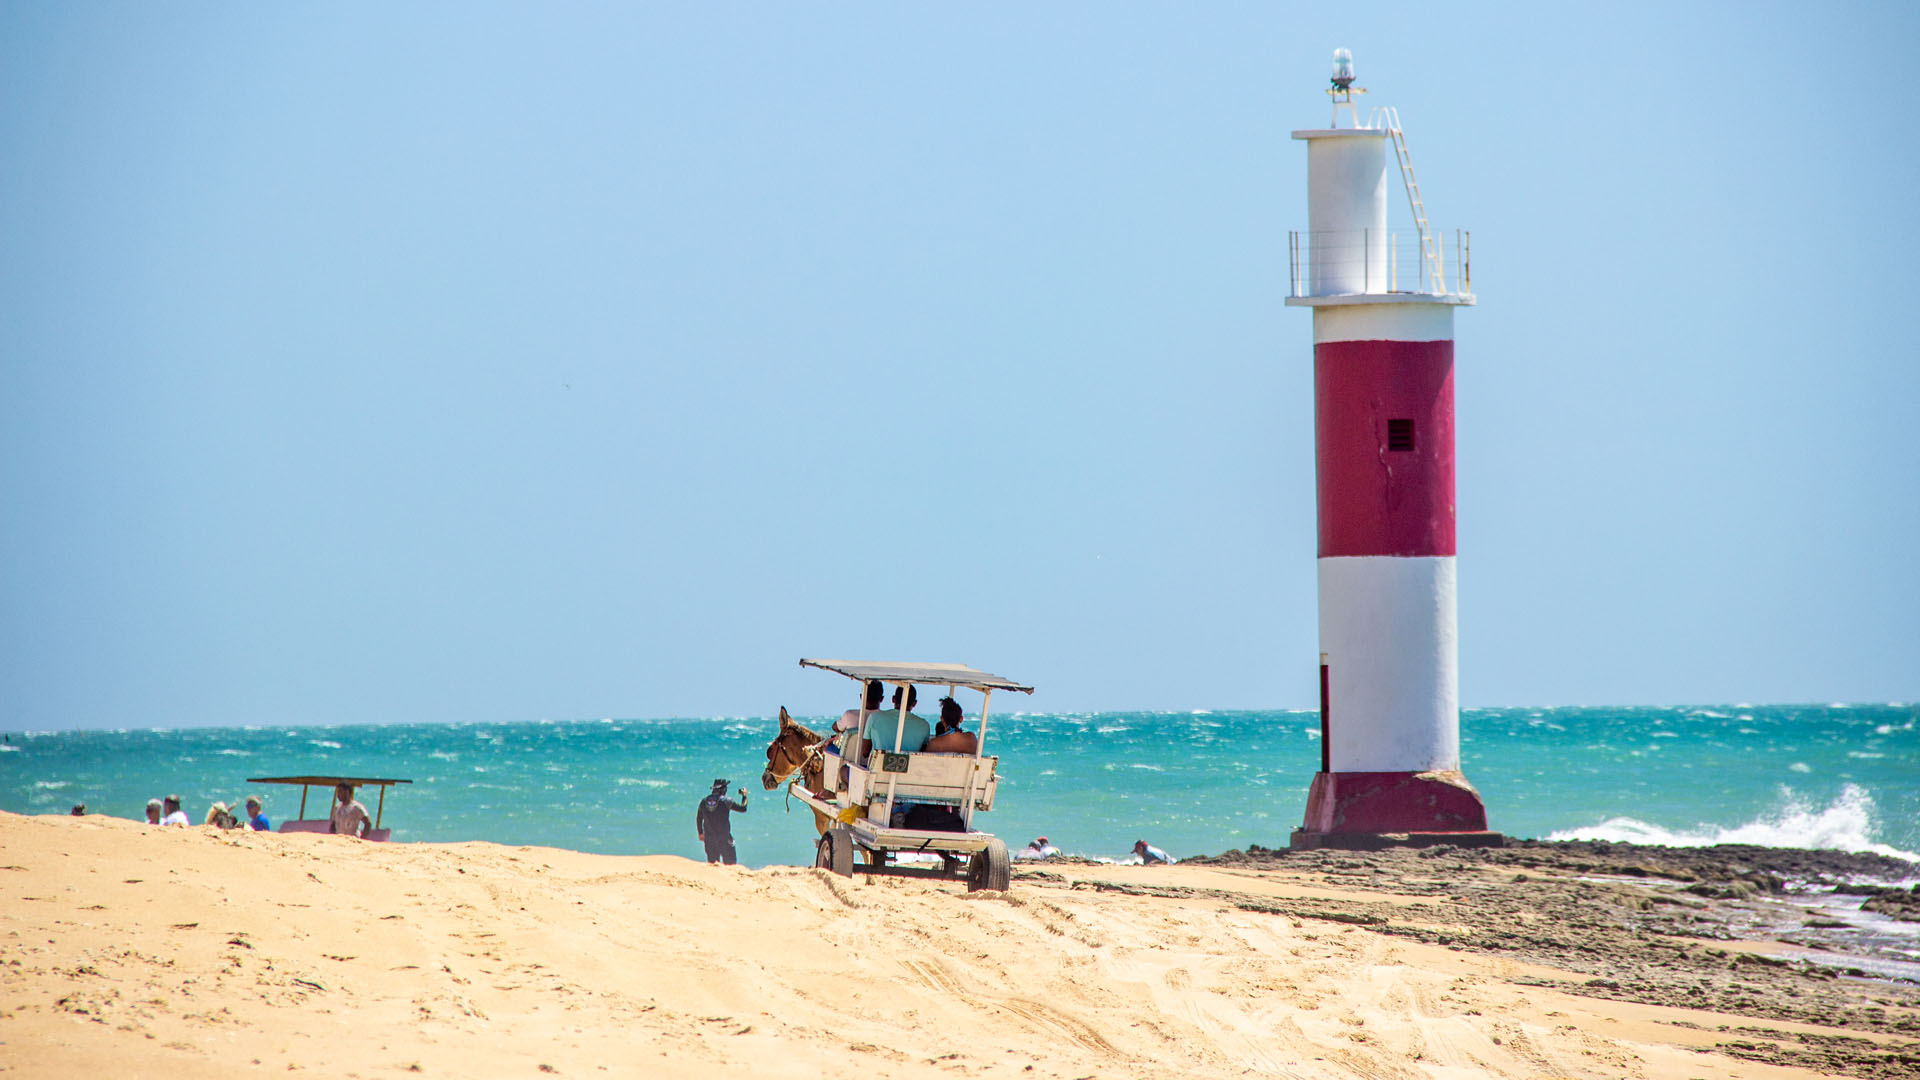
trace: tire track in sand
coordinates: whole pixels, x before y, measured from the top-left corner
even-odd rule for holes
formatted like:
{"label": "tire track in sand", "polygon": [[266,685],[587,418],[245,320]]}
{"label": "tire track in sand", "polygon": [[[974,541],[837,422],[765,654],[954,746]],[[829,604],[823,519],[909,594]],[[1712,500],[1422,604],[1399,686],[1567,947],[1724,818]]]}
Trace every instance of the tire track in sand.
{"label": "tire track in sand", "polygon": [[902,961],[904,967],[915,976],[918,981],[942,995],[963,998],[970,996],[963,991],[959,983],[934,961],[909,959]]}
{"label": "tire track in sand", "polygon": [[901,962],[917,982],[942,995],[1006,1013],[1045,1034],[1065,1038],[1086,1050],[1112,1059],[1125,1059],[1125,1055],[1111,1044],[1092,1026],[1069,1014],[1029,999],[993,996],[967,989],[936,960],[908,959]]}
{"label": "tire track in sand", "polygon": [[1094,1028],[1072,1016],[1040,1003],[1024,999],[1008,998],[987,1002],[992,1006],[1010,1014],[1047,1033],[1059,1035],[1091,1052],[1111,1058],[1124,1058],[1123,1054],[1110,1044]]}

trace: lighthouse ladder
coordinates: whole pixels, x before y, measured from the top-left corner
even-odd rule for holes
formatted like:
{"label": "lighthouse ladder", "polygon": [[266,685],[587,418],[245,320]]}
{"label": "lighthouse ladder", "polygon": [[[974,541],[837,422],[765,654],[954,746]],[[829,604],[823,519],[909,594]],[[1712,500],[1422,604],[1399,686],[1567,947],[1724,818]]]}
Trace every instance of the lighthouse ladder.
{"label": "lighthouse ladder", "polygon": [[1396,109],[1388,107],[1382,110],[1385,124],[1390,134],[1409,200],[1412,214],[1422,244],[1422,255],[1432,292],[1439,294],[1445,293],[1444,277],[1435,242],[1430,230],[1417,182]]}

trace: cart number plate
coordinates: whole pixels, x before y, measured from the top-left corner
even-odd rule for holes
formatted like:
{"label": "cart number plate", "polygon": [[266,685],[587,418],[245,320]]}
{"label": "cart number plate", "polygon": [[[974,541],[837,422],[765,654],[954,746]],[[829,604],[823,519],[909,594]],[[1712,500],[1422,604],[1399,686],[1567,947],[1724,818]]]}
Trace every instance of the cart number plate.
{"label": "cart number plate", "polygon": [[904,773],[910,770],[910,755],[903,753],[884,753],[882,763],[881,771],[887,773]]}

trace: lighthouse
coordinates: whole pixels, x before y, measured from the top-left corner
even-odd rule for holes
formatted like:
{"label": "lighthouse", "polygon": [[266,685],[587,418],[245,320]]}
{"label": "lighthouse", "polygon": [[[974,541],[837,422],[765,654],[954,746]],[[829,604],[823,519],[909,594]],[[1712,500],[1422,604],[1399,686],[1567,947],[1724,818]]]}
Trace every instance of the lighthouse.
{"label": "lighthouse", "polygon": [[[1468,234],[1442,234],[1430,226],[1396,111],[1376,107],[1361,121],[1350,53],[1335,52],[1330,126],[1291,132],[1308,150],[1308,230],[1291,234],[1289,304],[1312,311],[1318,570],[1320,765],[1309,789],[1304,824],[1291,835],[1292,847],[1366,847],[1396,843],[1498,844],[1499,834],[1488,831],[1483,801],[1460,770],[1457,661],[1453,318],[1456,309],[1472,305]],[[1404,202],[1411,220],[1390,228],[1389,203]]]}

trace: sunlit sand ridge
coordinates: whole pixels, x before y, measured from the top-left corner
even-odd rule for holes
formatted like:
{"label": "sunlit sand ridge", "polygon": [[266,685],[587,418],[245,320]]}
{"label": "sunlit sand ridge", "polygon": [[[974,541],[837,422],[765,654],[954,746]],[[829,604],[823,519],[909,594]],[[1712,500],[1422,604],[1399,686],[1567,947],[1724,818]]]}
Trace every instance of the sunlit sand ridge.
{"label": "sunlit sand ridge", "polygon": [[[1444,884],[1349,888],[1330,875],[1213,866],[1141,867],[1071,865],[1024,871],[1005,896],[914,880],[846,881],[806,868],[723,869],[668,856],[617,857],[485,844],[368,844],[323,836],[152,829],[119,819],[1,816],[0,1029],[7,1061],[28,1075],[229,1075],[255,1068],[376,1074],[613,1076],[662,1065],[679,1075],[818,1077],[856,1068],[866,1076],[1639,1076],[1816,1076],[1718,1052],[1727,1022],[1770,1030],[1783,1048],[1811,1026],[1567,993],[1585,974],[1445,945]],[[1870,1047],[1913,1045],[1896,1029],[1828,1032]],[[1893,1018],[1920,1024],[1904,998]],[[1483,875],[1490,890],[1514,875]]]}

